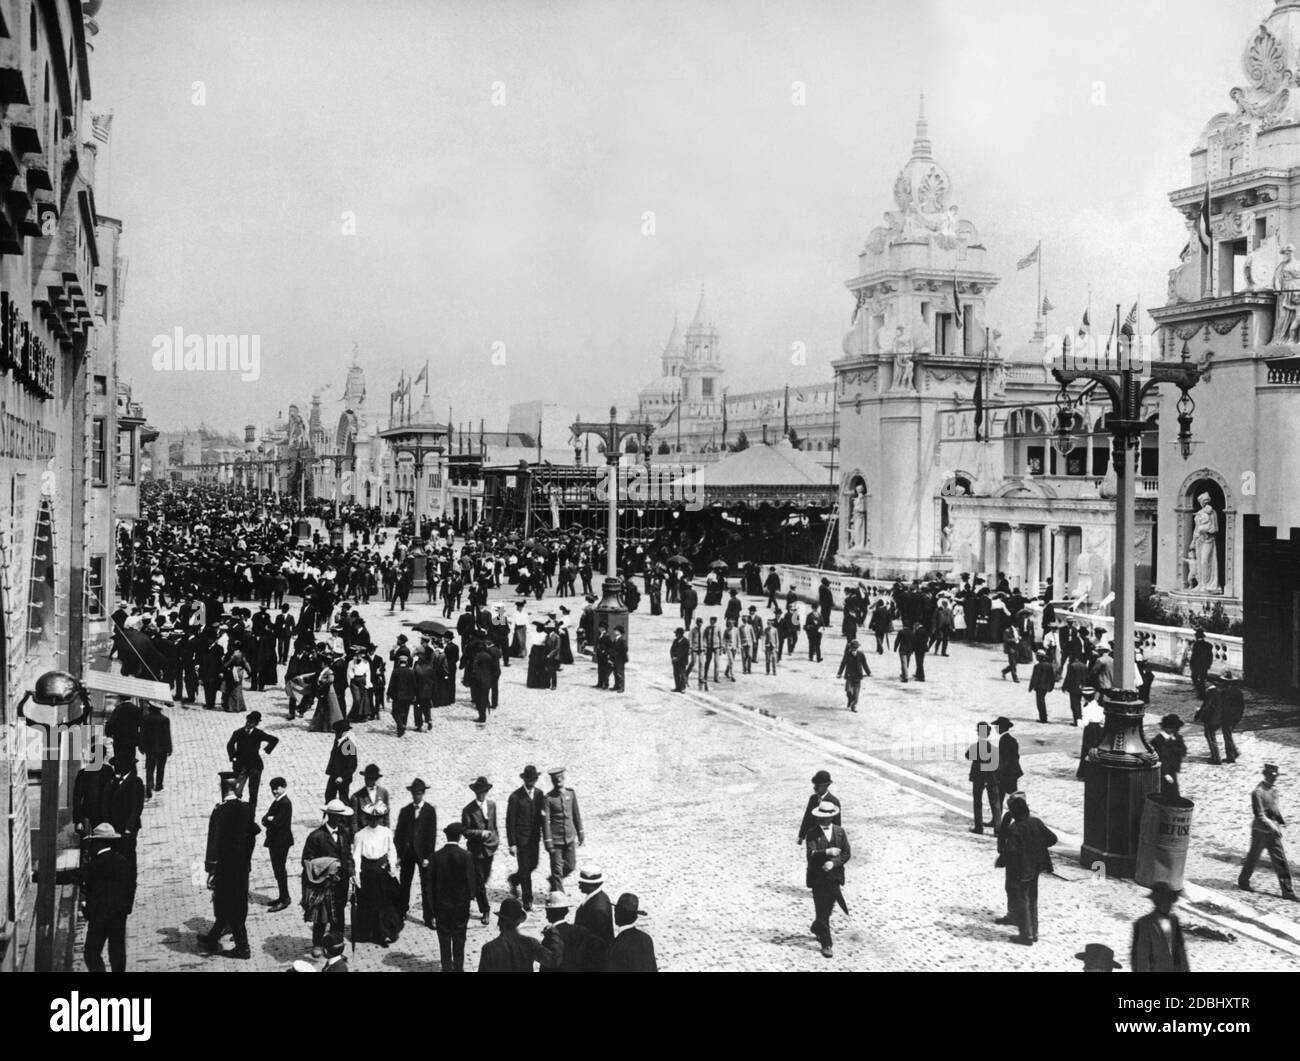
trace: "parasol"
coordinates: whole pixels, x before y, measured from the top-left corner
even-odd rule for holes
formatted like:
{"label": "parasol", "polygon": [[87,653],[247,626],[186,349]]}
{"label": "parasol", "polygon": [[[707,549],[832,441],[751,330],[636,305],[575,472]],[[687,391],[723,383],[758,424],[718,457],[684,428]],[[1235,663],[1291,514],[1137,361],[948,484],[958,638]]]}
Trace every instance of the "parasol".
{"label": "parasol", "polygon": [[449,628],[443,623],[436,620],[424,620],[410,627],[418,633],[427,634],[444,635],[449,632]]}
{"label": "parasol", "polygon": [[728,566],[723,560],[715,560],[708,566],[714,570],[725,570]]}
{"label": "parasol", "polygon": [[689,564],[690,562],[687,558],[679,554],[669,558],[667,562],[671,564]]}

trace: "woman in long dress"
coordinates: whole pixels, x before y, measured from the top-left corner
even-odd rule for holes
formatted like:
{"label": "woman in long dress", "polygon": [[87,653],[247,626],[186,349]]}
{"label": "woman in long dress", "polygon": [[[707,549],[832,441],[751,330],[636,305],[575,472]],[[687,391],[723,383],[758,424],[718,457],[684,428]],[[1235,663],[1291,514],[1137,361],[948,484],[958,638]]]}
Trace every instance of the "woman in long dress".
{"label": "woman in long dress", "polygon": [[335,689],[333,671],[326,666],[315,679],[316,708],[309,726],[309,732],[333,733],[335,723],[344,718]]}
{"label": "woman in long dress", "polygon": [[448,666],[448,658],[443,648],[434,648],[430,661],[433,668],[433,691],[432,706],[437,707],[449,706],[455,702],[457,673],[455,666]]}
{"label": "woman in long dress", "polygon": [[243,682],[248,670],[242,652],[236,648],[228,657],[224,668],[223,691],[223,711],[243,714],[246,710],[243,695]]}
{"label": "woman in long dress", "polygon": [[393,867],[397,862],[392,830],[382,824],[382,818],[387,812],[387,805],[381,801],[364,808],[365,826],[355,835],[353,852],[356,867],[357,903],[353,932],[354,941],[376,943],[385,948],[399,937],[403,925],[403,916],[399,908],[400,890],[398,880],[393,874]]}
{"label": "woman in long dress", "polygon": [[721,603],[723,594],[721,577],[718,572],[712,570],[706,579],[706,591],[703,603],[707,606],[715,606]]}
{"label": "woman in long dress", "polygon": [[535,622],[533,626],[536,632],[530,639],[530,643],[526,683],[528,688],[549,689],[549,673],[546,662],[546,649],[543,623]]}
{"label": "woman in long dress", "polygon": [[570,609],[561,605],[559,609],[560,618],[556,628],[560,639],[559,657],[561,665],[570,665],[574,663],[569,625]]}

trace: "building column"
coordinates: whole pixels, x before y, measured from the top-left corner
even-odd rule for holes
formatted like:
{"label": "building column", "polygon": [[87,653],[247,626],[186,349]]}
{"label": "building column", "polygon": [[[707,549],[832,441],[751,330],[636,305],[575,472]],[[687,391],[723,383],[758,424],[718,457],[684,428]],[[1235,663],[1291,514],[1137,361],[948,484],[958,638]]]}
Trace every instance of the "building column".
{"label": "building column", "polygon": [[1027,550],[1027,530],[1022,524],[1010,524],[1009,557],[1006,570],[1008,582],[1014,589],[1018,584],[1023,592],[1025,588],[1025,561]]}
{"label": "building column", "polygon": [[1058,599],[1062,599],[1068,596],[1066,581],[1066,560],[1067,534],[1065,530],[1058,526],[1050,527],[1052,555],[1052,575],[1054,596]]}
{"label": "building column", "polygon": [[989,523],[982,523],[983,548],[982,563],[983,572],[992,583],[995,574],[997,562],[997,532]]}
{"label": "building column", "polygon": [[1042,543],[1045,529],[1040,527],[1027,532],[1027,571],[1026,580],[1028,584],[1025,589],[1026,596],[1037,595],[1042,579]]}

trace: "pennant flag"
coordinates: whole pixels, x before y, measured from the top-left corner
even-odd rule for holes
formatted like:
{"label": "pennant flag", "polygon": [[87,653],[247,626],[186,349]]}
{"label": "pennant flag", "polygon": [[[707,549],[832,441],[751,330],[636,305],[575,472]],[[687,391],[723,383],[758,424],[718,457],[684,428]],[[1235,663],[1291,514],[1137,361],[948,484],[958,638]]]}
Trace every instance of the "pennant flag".
{"label": "pennant flag", "polygon": [[1078,331],[1078,338],[1082,340],[1086,339],[1091,333],[1090,310],[1085,310],[1080,327]]}
{"label": "pennant flag", "polygon": [[975,440],[978,442],[983,441],[984,402],[983,393],[983,362],[982,360],[976,371],[973,399],[975,412]]}
{"label": "pennant flag", "polygon": [[1044,296],[1041,309],[1041,315],[1045,316],[1054,310],[1054,306],[1050,301],[1048,297]]}
{"label": "pennant flag", "polygon": [[1036,263],[1039,259],[1041,248],[1041,241],[1033,251],[1021,259],[1017,264],[1017,270],[1023,270]]}
{"label": "pennant flag", "polygon": [[679,409],[679,403],[673,407],[673,408],[658,426],[661,428],[665,427],[672,419]]}
{"label": "pennant flag", "polygon": [[804,402],[807,400],[805,395],[801,390],[796,393],[796,400],[799,402]]}
{"label": "pennant flag", "polygon": [[1211,208],[1210,185],[1207,177],[1202,200],[1197,219],[1197,233],[1202,248],[1208,252],[1212,244],[1210,222]]}
{"label": "pennant flag", "polygon": [[790,431],[788,419],[789,387],[787,384],[784,391],[783,414],[783,434],[788,436]]}
{"label": "pennant flag", "polygon": [[428,373],[428,363],[427,360],[425,365],[415,379],[413,383],[418,384],[427,379]]}
{"label": "pennant flag", "polygon": [[1135,333],[1137,322],[1137,303],[1135,302],[1131,308],[1122,326],[1121,333],[1125,338],[1132,339]]}
{"label": "pennant flag", "polygon": [[964,327],[964,314],[960,298],[958,284],[955,275],[952,280],[954,311],[954,318],[956,326],[959,331]]}
{"label": "pennant flag", "polygon": [[728,430],[727,405],[726,402],[726,391],[724,390],[722,394],[722,424],[721,428],[722,440],[722,446],[725,450]]}

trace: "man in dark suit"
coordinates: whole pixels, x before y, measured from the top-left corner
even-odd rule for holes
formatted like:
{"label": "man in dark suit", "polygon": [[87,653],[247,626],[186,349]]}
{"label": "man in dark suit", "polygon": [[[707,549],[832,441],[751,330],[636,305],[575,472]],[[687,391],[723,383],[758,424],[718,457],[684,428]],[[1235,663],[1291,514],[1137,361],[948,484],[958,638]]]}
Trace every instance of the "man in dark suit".
{"label": "man in dark suit", "polygon": [[474,862],[477,878],[476,899],[482,923],[489,924],[490,908],[486,893],[486,886],[491,873],[493,860],[499,845],[496,804],[487,798],[487,794],[494,785],[481,775],[469,786],[477,797],[462,809],[461,822],[469,853]]}
{"label": "man in dark suit", "polygon": [[[1230,764],[1236,761],[1238,754],[1232,732],[1240,722],[1244,714],[1244,700],[1241,689],[1236,685],[1233,673],[1226,669],[1204,694],[1204,700],[1194,719],[1202,723],[1206,740],[1210,750],[1210,761],[1212,765],[1221,765],[1222,760]],[[1225,759],[1221,760],[1217,737],[1219,730],[1223,732]]]}
{"label": "man in dark suit", "polygon": [[[1081,655],[1070,655],[1067,660],[1061,685],[1062,691],[1068,693],[1073,726],[1077,727],[1082,717],[1082,700],[1084,688],[1088,682],[1088,670],[1086,661]],[[1075,642],[1082,646],[1075,633]],[[1066,651],[1063,642],[1062,651]]]}
{"label": "man in dark suit", "polygon": [[163,706],[158,703],[151,703],[141,723],[140,748],[145,758],[145,796],[150,799],[154,791],[162,791],[166,762],[173,749],[171,735],[170,721],[163,713]]}
{"label": "man in dark suit", "polygon": [[674,680],[674,692],[685,692],[687,681],[686,676],[691,657],[691,651],[690,644],[685,635],[685,628],[680,626],[676,628],[674,640],[670,644],[670,658],[673,670]]}
{"label": "man in dark suit", "polygon": [[[344,931],[345,911],[353,873],[350,822],[353,815],[352,809],[337,798],[324,807],[326,821],[307,836],[301,852],[303,897],[313,928],[312,934],[313,956],[320,957],[323,952],[323,942],[328,933]],[[313,868],[320,860],[335,860],[338,864],[337,872],[331,879],[323,875],[316,877]]]}
{"label": "man in dark suit", "polygon": [[1134,922],[1131,952],[1131,968],[1133,972],[1190,972],[1180,921],[1172,912],[1173,906],[1182,893],[1161,880],[1153,884],[1149,897],[1157,909]]}
{"label": "man in dark suit", "polygon": [[334,799],[346,799],[349,795],[350,786],[357,767],[357,751],[350,732],[350,724],[344,719],[334,723],[335,738],[327,765],[327,784],[324,801],[328,803]]}
{"label": "man in dark suit", "polygon": [[609,972],[657,972],[658,968],[652,939],[648,934],[636,927],[636,920],[647,913],[639,907],[638,896],[625,892],[617,901],[614,907],[614,923],[620,930],[609,952]]}
{"label": "man in dark suit", "polygon": [[1049,849],[1059,841],[1056,835],[1039,819],[1032,816],[1024,799],[1014,797],[1007,803],[1013,821],[1005,828],[1003,852],[997,860],[1005,869],[1007,891],[1019,932],[1015,942],[1030,946],[1038,940],[1038,881],[1040,874],[1054,872]]}
{"label": "man in dark suit", "polygon": [[[819,771],[810,779],[814,790],[809,798],[798,833],[797,844],[802,847],[808,835],[818,824],[813,812],[822,802],[830,802],[840,807],[839,799],[828,791],[833,782],[830,773],[824,769]],[[832,824],[842,824],[837,817]]]}
{"label": "man in dark suit", "polygon": [[972,743],[966,751],[966,758],[970,763],[968,778],[972,785],[973,815],[974,824],[969,831],[980,834],[984,833],[984,822],[982,814],[983,797],[986,791],[992,817],[992,825],[997,828],[1002,798],[999,789],[996,775],[997,761],[990,737],[991,728],[987,722],[978,722],[977,727],[977,741]]}
{"label": "man in dark suit", "polygon": [[547,933],[545,943],[520,934],[517,928],[527,916],[518,900],[507,898],[501,903],[498,913],[499,936],[483,945],[478,972],[532,972],[534,961],[543,969],[558,969],[562,963],[563,941],[553,933]]}
{"label": "man in dark suit", "polygon": [[807,861],[806,884],[812,891],[816,916],[811,929],[820,943],[822,956],[829,958],[833,955],[830,919],[837,901],[844,909],[842,889],[845,879],[844,867],[852,854],[847,834],[841,826],[832,824],[841,812],[837,803],[823,802],[811,812],[817,824],[807,835]]}
{"label": "man in dark suit", "polygon": [[562,891],[552,891],[546,900],[545,907],[547,924],[543,929],[544,939],[553,935],[558,937],[563,947],[560,967],[550,969],[543,967],[541,972],[606,972],[604,964],[604,944],[598,940],[584,927],[570,923],[566,919],[571,906],[568,896]]}
{"label": "man in dark suit", "polygon": [[524,911],[531,911],[533,902],[532,873],[538,866],[545,798],[535,784],[540,775],[535,766],[529,764],[520,775],[523,785],[512,793],[507,803],[507,840],[509,853],[517,859],[517,871],[508,878],[512,894],[519,893]]}
{"label": "man in dark suit", "polygon": [[277,912],[291,905],[287,881],[287,855],[293,844],[292,826],[293,806],[287,795],[287,781],[282,777],[274,777],[270,784],[272,800],[261,822],[265,832],[264,845],[268,851],[278,889],[278,899],[268,907],[268,912]]}
{"label": "man in dark suit", "polygon": [[594,652],[597,669],[597,681],[596,688],[608,690],[609,686],[610,665],[609,654],[612,638],[609,630],[606,628],[601,630],[596,640]]}
{"label": "man in dark suit", "polygon": [[437,845],[437,810],[424,800],[427,784],[418,776],[407,788],[413,800],[399,812],[394,840],[400,867],[401,909],[404,915],[409,908],[412,881],[418,867],[420,877],[423,919],[426,927],[433,927],[434,919],[430,879],[430,867]]}
{"label": "man in dark suit", "polygon": [[110,968],[114,973],[126,971],[126,924],[133,907],[136,888],[136,872],[134,863],[114,847],[119,837],[110,824],[102,822],[91,831],[87,848],[87,860],[81,869],[81,885],[85,919],[87,924],[84,954],[85,963],[89,972],[104,972],[105,968],[102,952],[107,941]]}
{"label": "man in dark suit", "polygon": [[138,777],[136,760],[133,753],[128,759],[116,754],[111,759],[113,777],[102,790],[99,820],[110,822],[120,837],[116,845],[118,850],[134,862],[137,842],[145,800],[144,782]]}
{"label": "man in dark suit", "polygon": [[433,911],[439,943],[441,972],[463,972],[465,941],[471,902],[479,888],[473,859],[459,843],[464,830],[460,822],[447,824],[444,830],[447,842],[433,855],[429,877]]}
{"label": "man in dark suit", "polygon": [[120,756],[124,761],[135,757],[139,742],[140,730],[143,717],[143,708],[132,699],[126,698],[120,701],[109,716],[104,729],[104,735],[113,741],[113,756]]}
{"label": "man in dark suit", "polygon": [[249,794],[248,802],[250,817],[255,816],[260,780],[264,766],[260,752],[264,744],[267,755],[271,754],[279,742],[278,738],[260,730],[261,713],[255,710],[247,713],[244,726],[233,732],[227,743],[226,751],[237,779],[237,797],[242,800],[246,783]]}
{"label": "man in dark suit", "polygon": [[624,633],[624,629],[621,625],[615,627],[608,649],[609,664],[612,671],[614,683],[614,692],[625,692],[625,667],[628,660],[628,644]]}
{"label": "man in dark suit", "polygon": [[377,764],[371,763],[363,771],[363,785],[352,794],[349,803],[354,813],[353,821],[357,829],[365,827],[367,808],[383,803],[385,810],[379,817],[383,827],[391,827],[391,803],[388,791],[385,787],[378,784],[379,779],[383,776]]}
{"label": "man in dark suit", "polygon": [[1197,694],[1203,697],[1207,694],[1206,681],[1213,659],[1213,646],[1206,640],[1204,631],[1198,629],[1194,636],[1194,640],[1189,650],[1190,676]]}
{"label": "man in dark suit", "polygon": [[1046,652],[1039,650],[1035,656],[1036,661],[1031,672],[1028,688],[1035,696],[1039,723],[1047,723],[1047,713],[1046,694],[1055,687],[1055,671],[1052,663],[1048,661]]}
{"label": "man in dark suit", "polygon": [[820,624],[823,629],[830,626],[834,600],[828,578],[822,578],[818,592],[818,603],[820,614]]}
{"label": "man in dark suit", "polygon": [[345,937],[340,933],[327,933],[323,940],[323,950],[327,960],[319,971],[323,973],[346,973],[350,971],[345,953]]}
{"label": "man in dark suit", "polygon": [[246,930],[249,872],[256,831],[246,804],[237,798],[238,782],[233,771],[220,774],[221,799],[210,815],[205,865],[213,895],[214,924],[210,932],[199,936],[199,942],[213,952],[218,950],[220,937],[229,931],[235,948],[227,956],[237,959],[249,959],[251,955]]}
{"label": "man in dark suit", "polygon": [[1160,730],[1150,741],[1151,747],[1159,756],[1161,767],[1161,782],[1160,791],[1162,795],[1176,797],[1180,795],[1178,778],[1187,749],[1179,731],[1183,724],[1181,718],[1174,714],[1168,714],[1161,719]]}
{"label": "man in dark suit", "polygon": [[607,971],[609,950],[614,940],[612,906],[608,897],[603,890],[604,879],[602,871],[593,865],[579,872],[579,890],[582,895],[574,917],[574,923],[586,929],[593,936],[588,957],[590,971]]}
{"label": "man in dark suit", "polygon": [[1003,798],[1007,794],[1017,791],[1019,787],[1019,779],[1023,776],[1018,741],[1009,733],[1014,724],[1001,715],[993,722],[999,733],[998,750],[995,773],[998,793],[997,806],[993,817],[996,821],[1001,815]]}

